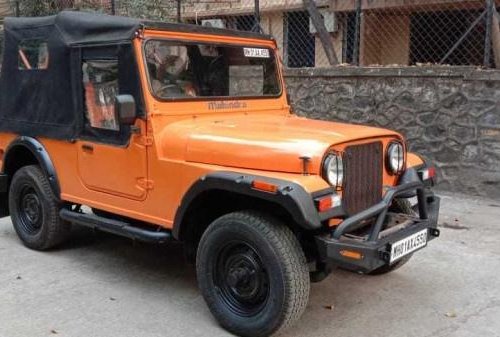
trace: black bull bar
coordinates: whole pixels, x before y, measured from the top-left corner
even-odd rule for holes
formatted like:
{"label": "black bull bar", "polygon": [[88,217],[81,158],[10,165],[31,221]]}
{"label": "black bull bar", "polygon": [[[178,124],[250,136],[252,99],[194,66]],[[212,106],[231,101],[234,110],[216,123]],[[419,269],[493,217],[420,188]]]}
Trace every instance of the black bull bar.
{"label": "black bull bar", "polygon": [[[321,260],[329,265],[342,267],[360,272],[369,272],[389,263],[391,244],[420,231],[428,228],[428,241],[440,236],[437,227],[440,199],[427,189],[421,181],[412,181],[387,189],[382,201],[367,209],[347,218],[330,233],[316,236],[316,242]],[[387,235],[381,235],[384,223],[388,214],[388,210],[395,198],[416,191],[419,217],[414,217],[398,230]],[[366,220],[376,218],[370,229],[366,238],[362,240],[353,238],[345,235],[365,225]],[[355,259],[342,253],[347,251],[353,251],[358,253],[361,258]]]}

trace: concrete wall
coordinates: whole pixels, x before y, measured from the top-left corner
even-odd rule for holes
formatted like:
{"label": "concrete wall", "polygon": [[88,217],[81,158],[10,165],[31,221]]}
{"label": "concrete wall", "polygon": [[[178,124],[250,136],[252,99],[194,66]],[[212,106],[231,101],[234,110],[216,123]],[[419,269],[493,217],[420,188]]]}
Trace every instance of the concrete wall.
{"label": "concrete wall", "polygon": [[12,15],[12,10],[10,2],[7,0],[0,0],[0,22],[2,21],[5,16]]}
{"label": "concrete wall", "polygon": [[[183,17],[192,18],[196,16],[200,18],[210,16],[225,16],[246,14],[250,14],[254,12],[254,1],[244,0],[205,0],[201,1],[191,0],[183,0],[182,7]],[[260,7],[261,13],[279,12],[295,10],[303,10],[304,5],[302,0],[260,0]],[[330,0],[316,0],[315,3],[319,6],[324,7],[330,5]]]}
{"label": "concrete wall", "polygon": [[284,59],[283,51],[284,51],[284,16],[283,12],[275,12],[271,13],[266,13],[262,15],[261,20],[261,27],[264,33],[271,35],[275,38],[277,45],[279,49],[280,57]]}
{"label": "concrete wall", "polygon": [[366,68],[339,67],[331,69],[293,69],[286,72],[288,88],[297,114],[319,119],[347,121],[355,123],[374,125],[397,130],[406,136],[409,141],[410,149],[426,156],[437,165],[441,189],[491,197],[500,199],[500,72],[493,70],[479,70],[471,68],[446,67]]}
{"label": "concrete wall", "polygon": [[410,43],[410,19],[409,14],[395,13],[390,12],[386,13],[380,13],[365,13],[362,18],[361,24],[360,57],[360,65],[409,65]]}

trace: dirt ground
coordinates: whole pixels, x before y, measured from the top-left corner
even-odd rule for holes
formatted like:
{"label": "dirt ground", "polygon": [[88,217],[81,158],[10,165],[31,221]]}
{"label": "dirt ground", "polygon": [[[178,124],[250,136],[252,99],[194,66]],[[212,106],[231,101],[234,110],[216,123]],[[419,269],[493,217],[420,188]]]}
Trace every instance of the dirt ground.
{"label": "dirt ground", "polygon": [[[88,337],[219,336],[227,335],[212,318],[197,288],[193,266],[185,263],[180,246],[175,244],[164,246],[133,245],[129,240],[91,231],[83,228],[76,228],[70,241],[58,250],[42,253],[28,250],[18,241],[9,218],[0,221],[0,337],[32,337],[55,336]],[[295,327],[285,332],[285,336],[371,336],[416,336],[420,337],[463,336],[500,336],[500,201],[443,195],[441,221],[442,237],[431,242],[428,247],[415,255],[409,264],[390,275],[370,277],[338,271],[321,283],[313,284],[307,311]]]}

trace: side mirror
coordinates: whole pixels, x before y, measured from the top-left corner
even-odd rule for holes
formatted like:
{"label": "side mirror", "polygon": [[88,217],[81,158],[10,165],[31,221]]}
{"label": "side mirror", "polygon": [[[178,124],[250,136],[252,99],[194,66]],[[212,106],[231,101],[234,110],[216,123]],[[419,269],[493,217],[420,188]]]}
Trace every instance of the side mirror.
{"label": "side mirror", "polygon": [[137,119],[136,110],[136,105],[134,97],[131,95],[118,95],[115,99],[115,114],[118,120],[121,125],[133,125]]}

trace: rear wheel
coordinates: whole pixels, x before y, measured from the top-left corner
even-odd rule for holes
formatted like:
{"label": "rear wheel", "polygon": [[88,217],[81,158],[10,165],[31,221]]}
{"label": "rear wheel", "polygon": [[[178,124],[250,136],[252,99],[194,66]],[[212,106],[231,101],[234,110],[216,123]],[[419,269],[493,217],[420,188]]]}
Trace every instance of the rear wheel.
{"label": "rear wheel", "polygon": [[288,228],[274,219],[255,212],[236,212],[224,216],[214,221],[202,236],[197,255],[197,272],[200,289],[211,311],[222,326],[231,332],[241,336],[267,336],[287,327],[301,316],[308,302],[310,284],[308,266],[303,252],[296,238]]}
{"label": "rear wheel", "polygon": [[54,194],[47,178],[39,166],[35,165],[23,167],[15,173],[10,186],[9,195],[9,208],[13,224],[17,234],[21,240],[27,247],[37,250],[45,250],[53,247],[62,242],[68,236],[70,229],[70,224],[59,218],[60,203],[58,199]]}
{"label": "rear wheel", "polygon": [[[407,263],[411,259],[412,253],[402,258],[394,263],[390,265],[385,265],[376,269],[367,275],[380,275],[388,273],[398,269]],[[404,214],[411,215],[415,215],[415,212],[412,207],[410,202],[406,199],[395,199],[391,207],[391,211]]]}

